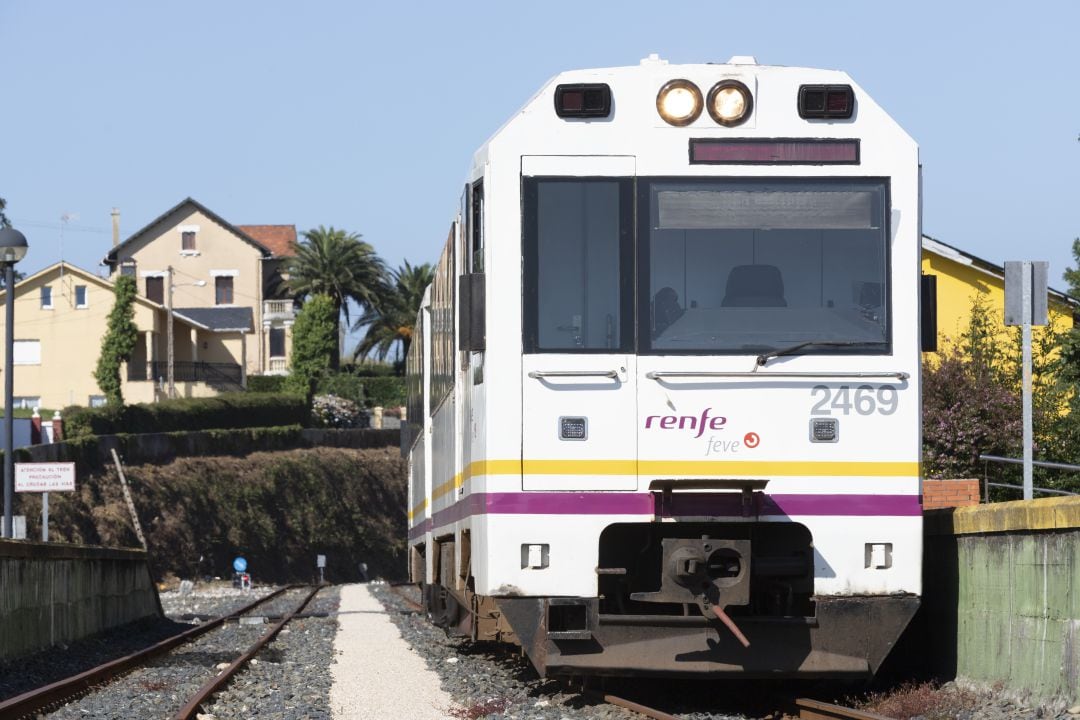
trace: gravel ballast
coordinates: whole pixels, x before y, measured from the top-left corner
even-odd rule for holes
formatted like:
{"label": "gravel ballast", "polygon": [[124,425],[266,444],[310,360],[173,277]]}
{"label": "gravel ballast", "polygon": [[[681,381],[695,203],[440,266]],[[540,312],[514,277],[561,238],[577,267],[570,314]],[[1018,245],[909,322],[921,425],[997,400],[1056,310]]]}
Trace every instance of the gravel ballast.
{"label": "gravel ballast", "polygon": [[[641,717],[627,710],[587,700],[560,682],[540,678],[516,647],[450,638],[407,604],[394,589],[380,582],[367,585],[323,588],[303,612],[205,707],[204,720],[255,718],[327,720],[401,718],[493,719],[498,718],[624,720]],[[266,623],[242,624],[231,622],[46,716],[54,718],[168,718],[208,679],[270,629]],[[695,683],[649,679],[607,680],[603,690],[693,720],[781,719],[794,697],[807,696],[844,703],[859,692],[858,686],[829,690],[822,684],[728,680]],[[987,687],[948,683],[942,688],[921,685],[889,689],[869,709],[896,718],[979,720],[1080,720],[1080,706],[1049,706]],[[45,669],[51,657],[57,668],[70,668],[99,654],[122,655],[141,646],[154,632],[170,634],[187,626],[164,620],[20,661],[19,665],[0,669],[0,694],[13,695],[40,684],[36,669]],[[270,588],[257,589],[254,594],[207,586],[185,596],[162,596],[171,614],[181,617],[229,613]],[[306,591],[295,588],[254,611],[261,617],[272,617],[292,610]],[[396,589],[419,600],[414,586]],[[338,611],[343,591],[346,605]]]}

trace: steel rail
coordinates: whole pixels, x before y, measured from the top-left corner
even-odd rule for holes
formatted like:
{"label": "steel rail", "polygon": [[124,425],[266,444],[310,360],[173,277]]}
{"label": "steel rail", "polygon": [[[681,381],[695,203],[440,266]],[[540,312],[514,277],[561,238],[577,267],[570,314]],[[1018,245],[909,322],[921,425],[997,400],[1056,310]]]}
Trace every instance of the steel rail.
{"label": "steel rail", "polygon": [[885,716],[871,712],[863,711],[823,702],[807,698],[800,698],[795,700],[798,708],[800,720],[893,720]]}
{"label": "steel rail", "polygon": [[158,642],[144,649],[102,664],[80,673],[47,685],[34,689],[0,702],[0,720],[20,718],[51,706],[60,704],[92,688],[141,665],[152,658],[196,638],[221,625],[228,620],[249,612],[256,607],[282,594],[293,586],[286,586],[228,614],[202,623]]}
{"label": "steel rail", "polygon": [[423,605],[408,597],[400,588],[414,585],[411,583],[393,583],[389,585],[390,589],[415,611],[423,611]]}
{"label": "steel rail", "polygon": [[302,611],[323,586],[316,586],[308,594],[295,610],[286,615],[246,651],[238,657],[226,668],[201,686],[182,708],[173,716],[173,720],[190,720],[195,717],[202,705],[216,692],[226,685],[233,676],[280,632],[293,617]]}
{"label": "steel rail", "polygon": [[654,720],[679,720],[676,716],[661,711],[620,697],[600,692],[586,690],[581,693],[586,697],[595,701],[617,706],[634,712]]}

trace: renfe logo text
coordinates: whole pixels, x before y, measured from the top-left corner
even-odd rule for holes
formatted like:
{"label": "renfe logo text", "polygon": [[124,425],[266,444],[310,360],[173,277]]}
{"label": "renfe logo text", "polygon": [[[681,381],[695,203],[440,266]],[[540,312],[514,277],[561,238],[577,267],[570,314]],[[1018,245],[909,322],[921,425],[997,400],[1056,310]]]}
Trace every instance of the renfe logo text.
{"label": "renfe logo text", "polygon": [[651,429],[655,427],[659,429],[668,430],[672,429],[697,431],[693,438],[700,438],[706,429],[715,430],[723,430],[727,420],[725,416],[718,416],[708,417],[712,408],[705,408],[699,416],[652,415],[646,418],[645,429]]}

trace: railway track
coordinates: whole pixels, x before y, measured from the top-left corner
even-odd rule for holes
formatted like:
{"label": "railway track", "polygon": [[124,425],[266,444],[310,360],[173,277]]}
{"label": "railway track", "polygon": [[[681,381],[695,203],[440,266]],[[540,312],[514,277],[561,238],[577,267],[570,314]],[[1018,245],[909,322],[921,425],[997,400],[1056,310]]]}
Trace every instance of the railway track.
{"label": "railway track", "polygon": [[32,690],[0,702],[0,720],[13,720],[56,709],[69,702],[148,664],[155,659],[221,627],[227,622],[249,614],[292,591],[307,590],[302,599],[292,610],[282,615],[279,620],[224,669],[202,685],[172,717],[176,720],[190,720],[214,692],[219,690],[252,658],[284,628],[286,624],[300,613],[315,596],[321,588],[308,586],[287,586],[225,615],[202,623],[139,651],[103,664],[59,681]]}
{"label": "railway track", "polygon": [[[799,698],[794,700],[797,717],[801,720],[892,720],[884,716],[807,698]],[[678,720],[678,716],[636,701],[603,691],[567,686],[568,692],[577,694],[593,703],[612,705],[625,709],[652,720]],[[387,587],[412,610],[419,612],[423,610],[422,605],[414,599],[417,588],[413,583],[392,583]],[[790,714],[784,714],[789,718],[794,717]]]}
{"label": "railway track", "polygon": [[[806,698],[800,698],[795,701],[799,720],[893,720],[882,715]],[[678,717],[658,709],[614,695],[591,691],[583,691],[581,695],[595,702],[609,704],[626,709],[653,720],[678,720]]]}

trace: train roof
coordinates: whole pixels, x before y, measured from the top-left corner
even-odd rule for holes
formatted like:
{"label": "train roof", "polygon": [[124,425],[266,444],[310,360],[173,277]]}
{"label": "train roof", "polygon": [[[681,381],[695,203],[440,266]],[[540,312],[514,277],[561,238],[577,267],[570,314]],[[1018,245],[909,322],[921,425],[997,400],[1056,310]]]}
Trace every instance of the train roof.
{"label": "train roof", "polygon": [[[487,159],[490,146],[496,143],[526,118],[541,113],[544,119],[558,121],[552,110],[552,96],[557,85],[575,83],[606,83],[612,87],[612,116],[589,121],[575,120],[568,125],[603,123],[626,127],[628,122],[645,127],[663,126],[652,103],[641,101],[654,97],[661,85],[669,79],[682,78],[708,80],[710,85],[717,79],[731,78],[748,80],[756,97],[759,82],[778,80],[797,89],[799,83],[850,85],[854,90],[860,112],[850,120],[833,123],[834,127],[866,126],[866,121],[885,122],[914,145],[914,141],[845,71],[833,69],[759,64],[754,56],[735,56],[722,63],[673,64],[653,53],[635,65],[566,70],[549,79],[479,147],[474,156],[470,176],[474,178]],[[719,131],[746,137],[761,136],[754,122],[734,128],[718,128],[698,120],[691,129],[697,134]],[[777,99],[763,98],[756,112],[775,110]],[[785,95],[781,100],[785,109],[794,107],[795,99]],[[637,102],[626,103],[630,95],[638,95]],[[818,125],[812,135],[821,132],[822,126]]]}

